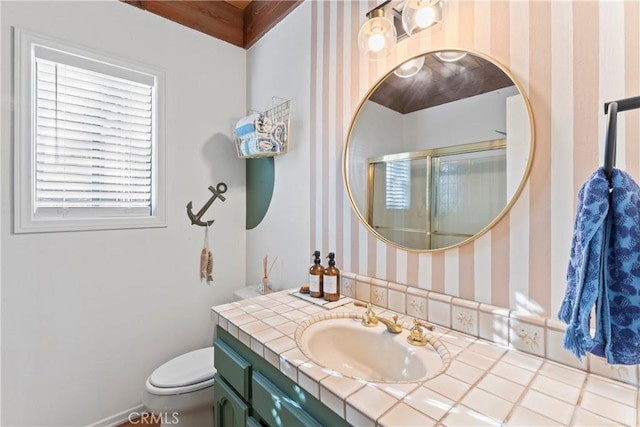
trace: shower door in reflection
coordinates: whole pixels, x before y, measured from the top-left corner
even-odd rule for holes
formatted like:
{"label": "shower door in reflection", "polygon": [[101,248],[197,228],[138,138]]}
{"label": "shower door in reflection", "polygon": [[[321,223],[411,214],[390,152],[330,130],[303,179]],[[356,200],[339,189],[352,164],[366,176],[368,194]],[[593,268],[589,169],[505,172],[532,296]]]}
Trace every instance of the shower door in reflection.
{"label": "shower door in reflection", "polygon": [[418,250],[426,250],[448,247],[466,240],[487,226],[506,205],[506,149],[503,140],[498,140],[417,152],[389,155],[369,160],[368,177],[367,223],[386,239],[399,245]]}
{"label": "shower door in reflection", "polygon": [[431,167],[431,181],[430,238],[431,248],[441,248],[457,244],[471,237],[480,231],[498,215],[506,204],[506,149],[483,152],[447,155],[432,158]]}

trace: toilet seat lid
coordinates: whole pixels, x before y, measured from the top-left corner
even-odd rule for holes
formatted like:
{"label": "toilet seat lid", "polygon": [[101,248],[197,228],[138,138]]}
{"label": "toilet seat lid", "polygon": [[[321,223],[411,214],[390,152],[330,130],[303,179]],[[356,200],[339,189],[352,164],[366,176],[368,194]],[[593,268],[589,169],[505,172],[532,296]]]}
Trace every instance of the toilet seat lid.
{"label": "toilet seat lid", "polygon": [[214,347],[207,347],[181,355],[167,362],[156,369],[149,377],[149,381],[153,386],[161,388],[168,388],[183,387],[203,382],[212,379],[215,375],[216,371],[214,367]]}

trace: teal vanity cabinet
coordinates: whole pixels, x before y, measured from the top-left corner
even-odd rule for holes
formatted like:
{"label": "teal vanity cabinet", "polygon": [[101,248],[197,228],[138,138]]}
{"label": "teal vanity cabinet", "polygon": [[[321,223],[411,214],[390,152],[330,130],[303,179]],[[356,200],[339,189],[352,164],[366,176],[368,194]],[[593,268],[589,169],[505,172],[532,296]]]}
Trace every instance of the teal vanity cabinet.
{"label": "teal vanity cabinet", "polygon": [[[251,369],[251,364],[239,355],[223,341],[217,339],[215,347],[215,358],[214,362],[217,372],[216,379],[214,385],[216,408],[215,406],[216,426],[243,427],[246,425],[249,414],[249,407],[246,402],[249,398],[249,393]],[[220,375],[221,371],[225,373],[225,376]]]}
{"label": "teal vanity cabinet", "polygon": [[216,402],[215,406],[216,426],[242,427],[246,426],[253,427],[267,426],[272,427],[283,427],[348,426],[348,423],[265,360],[223,329],[218,326],[215,344],[215,365],[217,372],[214,388]]}

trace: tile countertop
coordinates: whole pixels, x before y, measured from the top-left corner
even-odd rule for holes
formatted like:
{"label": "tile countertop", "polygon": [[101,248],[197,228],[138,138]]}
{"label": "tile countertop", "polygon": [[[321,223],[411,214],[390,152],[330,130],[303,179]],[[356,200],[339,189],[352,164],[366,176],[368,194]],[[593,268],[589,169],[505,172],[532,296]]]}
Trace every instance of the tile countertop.
{"label": "tile countertop", "polygon": [[[346,304],[329,309],[291,295],[291,289],[212,307],[212,316],[214,321],[350,423],[356,426],[536,426],[574,425],[579,426],[637,426],[640,422],[637,387],[615,381],[438,326],[432,334],[446,346],[452,358],[450,366],[444,373],[423,382],[397,384],[368,382],[347,377],[313,363],[296,347],[295,332],[300,324],[318,314],[353,312],[363,314],[364,308],[354,306],[351,298]],[[389,318],[393,314],[378,307],[376,313]],[[412,319],[401,315],[399,321],[408,326]]]}

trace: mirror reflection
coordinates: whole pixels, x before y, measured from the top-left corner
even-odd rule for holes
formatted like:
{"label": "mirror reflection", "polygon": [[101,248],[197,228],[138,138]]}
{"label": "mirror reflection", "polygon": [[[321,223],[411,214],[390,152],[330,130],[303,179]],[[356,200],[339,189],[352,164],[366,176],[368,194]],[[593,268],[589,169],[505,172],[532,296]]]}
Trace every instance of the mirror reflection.
{"label": "mirror reflection", "polygon": [[432,52],[413,58],[390,72],[378,82],[361,104],[352,123],[345,151],[345,178],[350,198],[358,216],[376,235],[389,243],[405,249],[424,251],[440,249],[457,245],[479,236],[504,214],[523,186],[530,166],[533,142],[530,108],[517,83],[500,64],[478,53],[451,50]]}

